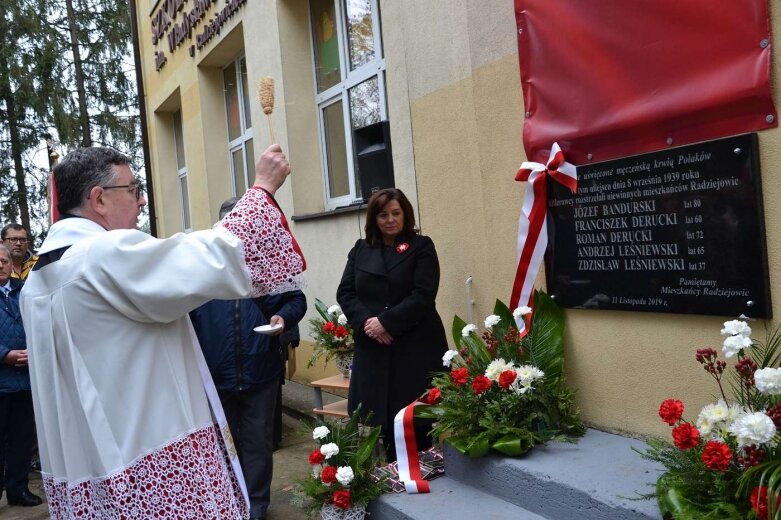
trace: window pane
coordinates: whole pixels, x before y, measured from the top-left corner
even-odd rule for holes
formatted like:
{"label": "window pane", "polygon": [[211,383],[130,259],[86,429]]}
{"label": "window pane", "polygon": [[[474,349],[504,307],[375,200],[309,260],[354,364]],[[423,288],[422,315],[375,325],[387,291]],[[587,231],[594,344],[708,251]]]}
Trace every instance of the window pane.
{"label": "window pane", "polygon": [[243,150],[242,148],[231,151],[234,180],[234,185],[236,188],[236,195],[241,196],[245,193],[246,189]]}
{"label": "window pane", "polygon": [[252,128],[249,98],[248,78],[247,76],[246,59],[242,58],[240,61],[241,77],[242,84],[243,104],[245,123],[245,129]]}
{"label": "window pane", "polygon": [[349,90],[349,97],[352,129],[359,128],[381,121],[380,102],[378,78],[375,76],[357,85]]}
{"label": "window pane", "polygon": [[347,163],[343,109],[343,103],[339,101],[323,109],[323,120],[325,128],[326,148],[329,185],[329,197],[347,196],[350,192]]}
{"label": "window pane", "polygon": [[188,186],[187,175],[179,176],[180,190],[180,194],[182,206],[183,222],[184,229],[187,230],[191,229]]}
{"label": "window pane", "polygon": [[177,163],[177,169],[183,169],[186,165],[184,150],[181,111],[176,111],[173,115],[173,121],[175,142]]}
{"label": "window pane", "polygon": [[254,182],[254,173],[255,169],[254,164],[255,162],[254,157],[253,142],[251,138],[245,142],[245,155],[246,169],[248,176],[247,185],[252,185]]}
{"label": "window pane", "polygon": [[341,80],[340,73],[339,48],[335,14],[335,7],[334,0],[312,0],[311,5],[313,33],[314,37],[315,65],[318,93],[336,84]]}
{"label": "window pane", "polygon": [[235,67],[231,66],[224,70],[224,83],[226,108],[229,140],[233,140],[237,138],[241,135],[241,130],[239,106],[238,89],[236,81],[236,76]]}
{"label": "window pane", "polygon": [[375,54],[372,24],[372,11],[371,0],[346,0],[346,22],[348,37],[348,44],[350,60],[350,68],[353,70],[372,60]]}

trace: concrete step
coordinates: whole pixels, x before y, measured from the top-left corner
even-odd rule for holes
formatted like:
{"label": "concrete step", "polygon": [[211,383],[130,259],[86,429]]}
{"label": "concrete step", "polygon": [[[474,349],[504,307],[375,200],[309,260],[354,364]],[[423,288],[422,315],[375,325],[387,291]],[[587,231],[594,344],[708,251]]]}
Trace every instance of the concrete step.
{"label": "concrete step", "polygon": [[386,494],[369,505],[367,518],[373,520],[543,520],[550,520],[551,517],[545,517],[526,510],[519,506],[509,503],[457,480],[444,476],[430,482],[431,493],[411,495],[404,493]]}
{"label": "concrete step", "polygon": [[642,458],[630,448],[644,449],[646,444],[642,441],[589,429],[577,444],[555,443],[533,449],[530,453],[520,458],[508,458],[497,456],[473,458],[463,455],[446,443],[445,448],[445,473],[451,482],[456,481],[553,520],[648,520],[661,518],[655,500],[632,500],[642,494],[653,493],[655,483],[663,468]]}

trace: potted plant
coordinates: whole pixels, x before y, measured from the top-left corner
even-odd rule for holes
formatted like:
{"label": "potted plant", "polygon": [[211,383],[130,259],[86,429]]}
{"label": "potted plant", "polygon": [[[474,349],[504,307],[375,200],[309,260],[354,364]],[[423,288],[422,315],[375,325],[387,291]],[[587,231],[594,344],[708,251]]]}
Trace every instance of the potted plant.
{"label": "potted plant", "polygon": [[433,387],[424,398],[430,406],[417,406],[414,415],[436,419],[433,435],[446,435],[449,443],[465,455],[478,456],[494,451],[511,456],[521,455],[536,445],[553,440],[571,441],[586,432],[574,403],[574,392],[565,386],[563,372],[564,314],[546,293],[536,290],[530,329],[526,335],[519,334],[515,319],[523,319],[532,310],[523,306],[511,312],[505,304],[497,300],[493,314],[485,318],[485,331],[478,337],[476,324],[468,324],[456,316],[453,323],[453,336],[458,349],[446,352],[442,363],[451,370],[433,378]]}
{"label": "potted plant", "polygon": [[697,349],[695,359],[715,381],[719,391],[717,402],[706,405],[694,418],[684,419],[684,403],[676,399],[665,399],[657,412],[661,419],[672,427],[672,443],[652,438],[642,457],[661,463],[666,470],[657,480],[656,493],[646,498],[656,498],[664,519],[736,520],[741,519],[781,519],[781,450],[778,445],[781,419],[781,359],[779,330],[768,331],[764,343],[751,338],[752,329],[744,319],[724,322],[721,334],[725,337],[722,347],[723,357],[734,362],[730,370],[727,361],[720,359],[714,348]]}
{"label": "potted plant", "polygon": [[294,490],[294,504],[308,510],[311,515],[319,513],[323,520],[360,520],[364,518],[366,506],[371,501],[383,494],[385,482],[372,473],[381,461],[375,454],[381,428],[363,426],[358,423],[359,413],[354,413],[351,419],[326,424],[321,422],[313,429],[312,436],[318,445],[309,455],[311,471],[308,476],[297,481]]}
{"label": "potted plant", "polygon": [[320,299],[315,299],[315,308],[321,317],[310,319],[311,335],[315,342],[313,353],[308,363],[308,367],[312,367],[319,358],[323,357],[326,363],[335,358],[337,367],[344,377],[349,377],[354,347],[352,329],[348,323],[346,317],[338,305],[327,307]]}

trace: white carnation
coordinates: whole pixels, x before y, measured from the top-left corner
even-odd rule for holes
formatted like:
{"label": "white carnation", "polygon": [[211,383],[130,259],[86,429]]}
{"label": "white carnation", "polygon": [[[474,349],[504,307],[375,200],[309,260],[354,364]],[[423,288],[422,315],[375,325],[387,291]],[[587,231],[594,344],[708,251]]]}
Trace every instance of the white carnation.
{"label": "white carnation", "polygon": [[781,394],[781,368],[772,368],[768,367],[755,371],[754,378],[757,389],[763,394],[768,395],[777,395]]}
{"label": "white carnation", "polygon": [[752,333],[752,331],[748,324],[743,321],[739,320],[733,320],[724,323],[724,327],[721,331],[721,334],[725,336],[732,336],[739,335],[749,337]]}
{"label": "white carnation", "polygon": [[472,332],[476,332],[478,330],[476,325],[472,324],[467,324],[462,330],[462,336],[465,337],[469,337]]}
{"label": "white carnation", "polygon": [[513,312],[513,316],[516,320],[532,312],[531,308],[527,306],[523,306],[516,308]]}
{"label": "white carnation", "polygon": [[354,474],[353,469],[349,466],[342,466],[337,468],[336,475],[336,479],[344,486],[348,486],[352,482],[354,478]]}
{"label": "white carnation", "polygon": [[335,315],[343,314],[339,305],[336,304],[331,306],[327,309],[327,313],[332,316],[337,316]]}
{"label": "white carnation", "polygon": [[730,358],[741,352],[744,348],[752,347],[752,341],[750,337],[740,335],[728,337],[724,340],[722,350],[726,358]]}
{"label": "white carnation", "polygon": [[485,328],[489,329],[500,322],[501,318],[497,315],[492,314],[486,317],[484,322]]}
{"label": "white carnation", "polygon": [[736,412],[731,410],[731,408],[738,408],[728,406],[722,398],[717,403],[706,405],[701,411],[696,421],[697,427],[703,437],[713,434],[718,435],[721,428],[724,427],[735,418]]}
{"label": "white carnation", "polygon": [[453,359],[457,356],[458,356],[458,352],[454,350],[449,350],[442,356],[443,366],[448,367],[450,367]]}
{"label": "white carnation", "polygon": [[517,375],[517,379],[523,383],[528,381],[529,383],[540,378],[544,377],[544,372],[536,367],[532,365],[521,365],[516,371]]}
{"label": "white carnation", "polygon": [[333,456],[337,455],[340,451],[338,445],[334,443],[328,443],[321,446],[320,449],[321,454],[323,454],[326,459],[328,459]]}
{"label": "white carnation", "polygon": [[508,362],[501,358],[497,358],[490,362],[485,371],[485,376],[489,379],[495,382],[498,382],[501,373],[507,370],[514,370],[515,368],[512,362]]}
{"label": "white carnation", "polygon": [[515,393],[523,394],[530,390],[534,389],[532,385],[533,382],[544,377],[544,372],[533,365],[522,365],[516,369],[516,376],[517,376],[512,388]]}
{"label": "white carnation", "polygon": [[340,314],[337,321],[338,321],[338,324],[343,326],[347,324],[348,322],[346,315],[342,314]]}
{"label": "white carnation", "polygon": [[318,440],[324,438],[330,434],[330,430],[325,426],[317,426],[313,431],[312,436],[314,440]]}
{"label": "white carnation", "polygon": [[766,444],[774,446],[773,439],[776,433],[776,427],[772,420],[763,412],[745,413],[738,417],[730,427],[729,432],[735,436],[740,447],[744,447],[752,444],[757,445]]}

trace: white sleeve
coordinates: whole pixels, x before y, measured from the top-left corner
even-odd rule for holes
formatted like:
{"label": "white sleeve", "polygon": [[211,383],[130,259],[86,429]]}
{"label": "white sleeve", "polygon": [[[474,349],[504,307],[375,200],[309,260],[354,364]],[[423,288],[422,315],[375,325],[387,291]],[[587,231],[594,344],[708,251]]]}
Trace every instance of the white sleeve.
{"label": "white sleeve", "polygon": [[127,317],[138,321],[167,323],[179,318],[191,310],[212,299],[231,299],[248,297],[250,293],[250,281],[245,264],[241,241],[223,229],[176,234],[168,239],[156,239],[137,230],[116,230],[105,233],[90,242],[84,253],[84,275],[88,284],[114,308]]}

